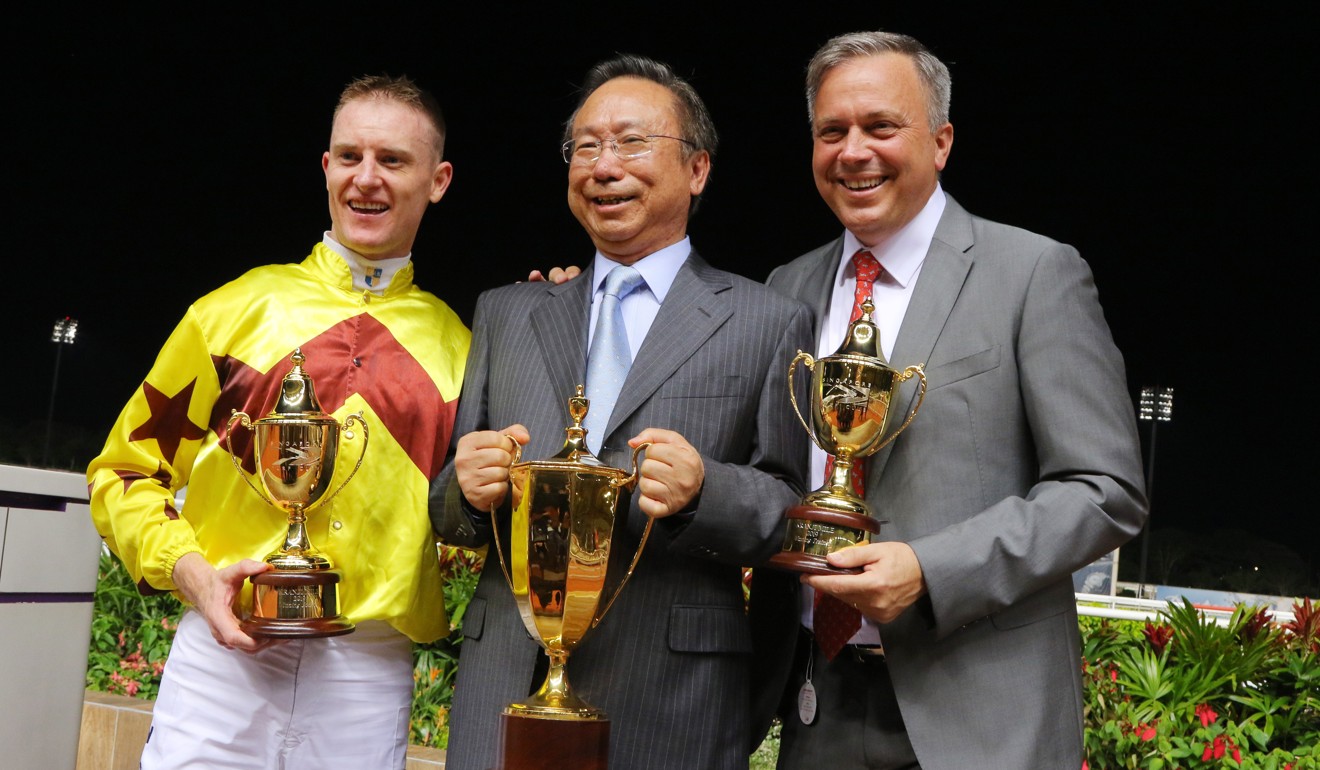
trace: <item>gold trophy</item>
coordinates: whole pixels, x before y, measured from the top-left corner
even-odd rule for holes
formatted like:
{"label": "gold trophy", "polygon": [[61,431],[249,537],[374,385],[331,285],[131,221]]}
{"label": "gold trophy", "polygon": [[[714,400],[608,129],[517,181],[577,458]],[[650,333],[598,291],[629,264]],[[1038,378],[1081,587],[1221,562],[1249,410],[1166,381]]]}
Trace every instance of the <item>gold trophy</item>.
{"label": "gold trophy", "polygon": [[574,424],[566,429],[565,446],[552,458],[520,463],[521,447],[511,438],[514,448],[510,476],[512,508],[509,553],[502,551],[495,513],[491,513],[499,557],[523,621],[531,637],[539,642],[549,657],[549,671],[540,689],[524,701],[508,705],[501,714],[499,770],[605,769],[608,752],[609,722],[605,713],[582,700],[570,688],[566,674],[567,657],[591,629],[599,624],[637,565],[653,524],[649,516],[639,544],[624,575],[607,575],[619,493],[632,489],[638,477],[638,456],[650,443],[640,445],[632,453],[632,473],[604,465],[585,445],[586,430],[581,426],[590,405],[580,385],[568,408]]}
{"label": "gold trophy", "polygon": [[[243,632],[255,638],[304,638],[337,636],[351,632],[355,625],[339,614],[338,583],[342,575],[333,569],[330,560],[309,543],[306,527],[307,511],[339,493],[361,466],[369,436],[362,413],[349,415],[342,425],[321,409],[314,392],[313,383],[302,367],[305,359],[299,347],[292,355],[293,369],[284,377],[280,397],[272,413],[253,422],[247,414],[233,409],[225,441],[236,469],[256,494],[288,515],[288,526],[283,547],[264,558],[276,568],[249,578],[253,586],[253,611],[240,623]],[[362,428],[362,449],[355,467],[335,490],[327,494],[335,470],[341,429],[345,439],[352,440],[355,421]],[[242,468],[231,441],[236,422],[255,432],[255,465],[266,494],[256,487]]]}
{"label": "gold trophy", "polygon": [[[872,302],[865,300],[861,317],[851,324],[843,344],[834,354],[818,360],[800,350],[788,368],[789,393],[795,413],[817,446],[835,458],[832,473],[823,487],[805,496],[800,504],[786,510],[787,529],[781,551],[770,558],[767,565],[787,570],[815,574],[854,574],[860,570],[833,567],[824,559],[827,554],[848,546],[869,542],[872,536],[879,534],[882,521],[874,517],[865,501],[853,492],[850,475],[853,464],[879,451],[908,427],[924,400],[927,384],[922,364],[910,366],[900,372],[886,365],[877,328],[871,320]],[[915,376],[921,380],[917,402],[902,425],[885,439],[891,403],[896,399],[900,384]],[[794,392],[794,371],[801,360],[810,371],[811,426],[804,420]]]}

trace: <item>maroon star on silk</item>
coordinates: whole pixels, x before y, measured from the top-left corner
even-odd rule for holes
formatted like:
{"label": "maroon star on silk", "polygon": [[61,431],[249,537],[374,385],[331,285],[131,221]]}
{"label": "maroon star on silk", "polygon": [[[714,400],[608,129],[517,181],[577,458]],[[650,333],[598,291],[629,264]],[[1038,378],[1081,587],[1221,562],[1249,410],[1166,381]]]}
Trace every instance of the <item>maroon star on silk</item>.
{"label": "maroon star on silk", "polygon": [[195,379],[172,396],[168,396],[148,382],[143,382],[142,389],[150,410],[150,415],[145,423],[133,430],[129,437],[130,441],[156,439],[165,462],[172,465],[180,444],[185,440],[199,440],[206,435],[206,428],[194,424],[187,415],[196,380]]}

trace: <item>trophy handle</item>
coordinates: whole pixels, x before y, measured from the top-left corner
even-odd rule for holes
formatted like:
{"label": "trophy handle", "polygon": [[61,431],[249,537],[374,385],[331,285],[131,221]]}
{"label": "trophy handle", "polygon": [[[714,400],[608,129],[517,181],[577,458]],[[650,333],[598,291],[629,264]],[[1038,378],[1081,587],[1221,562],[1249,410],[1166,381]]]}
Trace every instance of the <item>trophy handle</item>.
{"label": "trophy handle", "polygon": [[240,475],[248,485],[261,499],[269,504],[275,505],[252,481],[250,477],[243,470],[240,462],[232,447],[232,436],[235,423],[241,421],[242,426],[251,430],[252,424],[249,415],[231,408],[231,418],[228,422],[226,430],[226,445],[234,466]]}
{"label": "trophy handle", "polygon": [[[602,621],[632,575],[639,561],[654,524],[654,519],[648,516],[647,521],[638,546],[630,563],[627,571],[602,611],[592,621],[591,627],[594,628]],[[615,487],[631,489],[635,484],[639,476],[638,454],[651,446],[651,442],[644,442],[634,449],[632,456],[633,469],[631,474],[626,478],[617,482],[611,482]]]}
{"label": "trophy handle", "polygon": [[361,426],[363,434],[363,443],[358,460],[353,469],[335,490],[320,501],[325,503],[339,493],[361,467],[369,439],[368,425],[365,421],[362,412],[349,414],[341,426],[344,436],[350,440],[354,437],[350,428],[355,421]]}
{"label": "trophy handle", "polygon": [[[507,562],[500,543],[497,518],[497,512],[498,506],[492,506],[490,512],[493,538],[499,559],[501,570],[512,593],[517,594],[512,581]],[[521,455],[521,445],[509,434],[502,435],[509,440],[513,447],[510,467],[520,461]],[[509,480],[510,488],[510,495],[512,492],[512,476]]]}
{"label": "trophy handle", "polygon": [[787,373],[789,396],[795,414],[806,431],[814,444],[823,450],[824,448],[817,439],[815,433],[808,425],[802,415],[795,395],[794,378],[795,369],[799,361],[805,360],[808,369],[813,371],[815,360],[811,355],[803,351],[799,350],[794,359],[790,362]]}
{"label": "trophy handle", "polygon": [[611,484],[617,488],[627,488],[631,490],[638,480],[639,476],[639,471],[638,456],[643,450],[647,449],[651,446],[651,442],[644,442],[634,449],[632,455],[632,471],[630,475],[620,480],[611,480]]}
{"label": "trophy handle", "polygon": [[922,363],[906,367],[899,377],[899,382],[904,382],[916,375],[920,380],[920,387],[917,401],[907,418],[890,436],[872,450],[872,455],[890,443],[912,422],[923,402],[927,387],[927,381]]}

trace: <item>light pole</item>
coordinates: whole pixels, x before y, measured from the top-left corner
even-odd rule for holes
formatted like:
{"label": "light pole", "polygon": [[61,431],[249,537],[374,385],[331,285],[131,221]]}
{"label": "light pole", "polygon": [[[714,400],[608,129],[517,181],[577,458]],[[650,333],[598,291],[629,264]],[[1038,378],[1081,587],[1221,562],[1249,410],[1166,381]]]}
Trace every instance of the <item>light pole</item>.
{"label": "light pole", "polygon": [[[1171,422],[1173,410],[1173,387],[1142,387],[1139,403],[1138,420],[1150,423],[1149,441],[1146,470],[1146,479],[1148,506],[1152,506],[1153,495],[1157,425],[1161,422]],[[1139,581],[1139,592],[1144,591],[1146,580],[1150,522],[1148,517],[1141,534]]]}
{"label": "light pole", "polygon": [[55,363],[47,417],[42,462],[43,466],[48,464],[49,449],[54,408],[62,349],[64,345],[72,345],[75,340],[78,324],[76,319],[67,316],[58,320],[54,324],[51,340],[56,346]]}

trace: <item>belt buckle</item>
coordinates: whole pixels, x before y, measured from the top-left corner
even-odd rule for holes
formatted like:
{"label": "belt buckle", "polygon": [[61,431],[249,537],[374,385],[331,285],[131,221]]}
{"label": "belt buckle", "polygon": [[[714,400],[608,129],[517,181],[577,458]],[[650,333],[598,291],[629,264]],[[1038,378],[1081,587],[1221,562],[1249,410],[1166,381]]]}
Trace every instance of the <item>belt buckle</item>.
{"label": "belt buckle", "polygon": [[885,652],[882,645],[874,644],[853,644],[848,646],[856,660],[861,663],[880,662],[884,662],[885,658]]}

